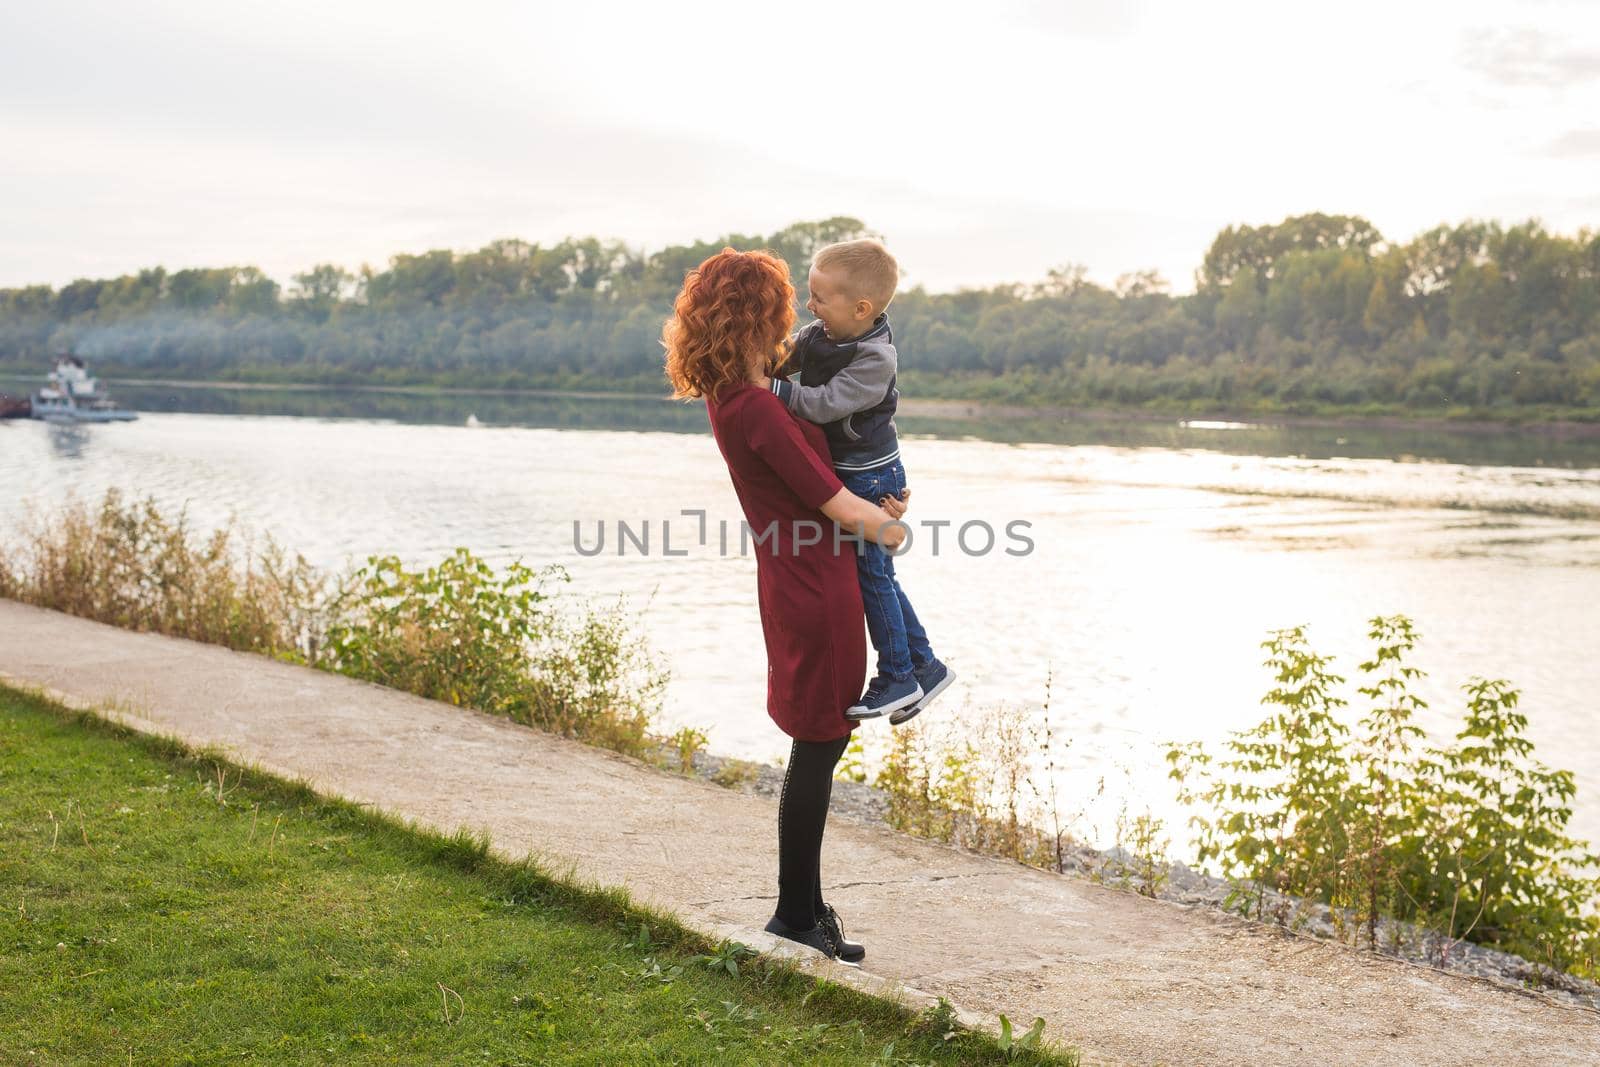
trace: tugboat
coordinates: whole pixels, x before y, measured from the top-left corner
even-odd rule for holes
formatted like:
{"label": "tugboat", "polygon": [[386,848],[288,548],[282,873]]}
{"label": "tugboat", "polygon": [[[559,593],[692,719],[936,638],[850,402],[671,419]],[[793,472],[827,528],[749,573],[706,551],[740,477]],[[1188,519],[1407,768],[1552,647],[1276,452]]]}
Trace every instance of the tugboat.
{"label": "tugboat", "polygon": [[72,423],[130,421],[138,418],[137,412],[121,407],[99,389],[98,380],[89,375],[82,360],[70,354],[58,354],[55,369],[47,376],[50,384],[34,393],[31,403],[31,417],[51,422]]}

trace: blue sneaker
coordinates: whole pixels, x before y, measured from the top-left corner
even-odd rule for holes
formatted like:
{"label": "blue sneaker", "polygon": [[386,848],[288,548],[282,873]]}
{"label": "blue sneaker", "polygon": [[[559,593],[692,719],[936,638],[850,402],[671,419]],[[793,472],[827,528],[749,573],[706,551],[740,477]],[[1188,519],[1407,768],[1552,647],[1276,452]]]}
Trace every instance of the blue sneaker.
{"label": "blue sneaker", "polygon": [[955,674],[936,658],[914,671],[914,675],[924,694],[917,703],[892,713],[889,719],[890,725],[899,725],[914,717],[953,682]]}
{"label": "blue sneaker", "polygon": [[889,714],[914,705],[925,695],[914,677],[898,682],[878,674],[870,681],[862,698],[844,712],[846,718],[857,721]]}

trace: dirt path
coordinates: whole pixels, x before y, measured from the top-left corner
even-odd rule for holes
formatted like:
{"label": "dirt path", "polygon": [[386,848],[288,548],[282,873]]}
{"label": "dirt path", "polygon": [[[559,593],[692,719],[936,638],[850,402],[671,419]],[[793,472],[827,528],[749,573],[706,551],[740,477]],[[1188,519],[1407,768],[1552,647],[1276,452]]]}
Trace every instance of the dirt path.
{"label": "dirt path", "polygon": [[[1600,1015],[1322,942],[1302,940],[1205,910],[1192,910],[841,821],[829,832],[823,874],[851,934],[869,945],[867,972],[937,995],[980,1017],[1047,1018],[1052,1038],[1081,1046],[1087,1063],[1179,1064],[1495,1064],[1592,1065],[1600,1062]],[[539,854],[717,932],[736,931],[753,945],[772,907],[776,867],[774,805],[483,715],[331,675],[177,639],[131,633],[0,599],[0,679],[43,688],[77,706],[113,707],[118,718],[142,729],[225,746],[243,760],[450,831],[464,825],[488,830],[501,852]]]}

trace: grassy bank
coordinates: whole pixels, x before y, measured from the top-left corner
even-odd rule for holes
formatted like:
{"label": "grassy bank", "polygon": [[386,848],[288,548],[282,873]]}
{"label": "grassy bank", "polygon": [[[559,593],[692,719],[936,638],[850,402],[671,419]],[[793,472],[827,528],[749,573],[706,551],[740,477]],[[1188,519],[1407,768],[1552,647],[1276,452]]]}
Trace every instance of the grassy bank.
{"label": "grassy bank", "polygon": [[[900,1007],[706,940],[612,892],[584,889],[527,864],[491,857],[484,840],[428,832],[204,752],[127,730],[0,687],[0,884],[11,916],[0,955],[0,1060],[7,1063],[263,1061],[365,1063],[790,1062],[853,1064],[1003,1062],[1008,1057],[991,1038],[954,1027],[944,1012],[914,1016]],[[1064,1062],[1033,1051],[1019,1051],[1022,1062]]]}

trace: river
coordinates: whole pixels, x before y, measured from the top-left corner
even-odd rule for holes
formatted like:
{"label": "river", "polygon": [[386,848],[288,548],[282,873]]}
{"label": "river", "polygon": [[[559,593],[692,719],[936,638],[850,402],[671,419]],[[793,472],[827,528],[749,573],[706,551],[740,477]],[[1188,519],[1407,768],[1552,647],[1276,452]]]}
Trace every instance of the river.
{"label": "river", "polygon": [[[1573,830],[1600,841],[1600,656],[1600,442],[1507,430],[1492,432],[1100,419],[954,417],[949,411],[900,418],[912,498],[913,546],[898,565],[905,588],[959,682],[923,717],[950,726],[1008,704],[1038,716],[1049,680],[1052,730],[1071,741],[1058,784],[1084,835],[1103,842],[1122,802],[1175,819],[1159,744],[1174,737],[1213,740],[1258,720],[1268,682],[1260,643],[1273,628],[1307,624],[1313,645],[1349,677],[1368,651],[1367,619],[1402,612],[1418,623],[1426,728],[1442,737],[1459,717],[1469,676],[1509,677],[1520,688],[1540,757],[1575,772],[1580,789]],[[764,714],[764,655],[755,604],[754,557],[737,553],[739,509],[701,407],[647,399],[127,387],[116,394],[146,413],[135,423],[64,430],[32,422],[0,423],[0,529],[9,537],[28,506],[98,496],[111,485],[187,511],[203,527],[233,516],[328,568],[388,552],[421,564],[462,544],[496,562],[562,563],[585,594],[625,597],[673,673],[664,718],[704,729],[715,752],[770,759],[787,748]],[[617,542],[618,523],[652,530],[648,553]],[[575,549],[575,522],[588,549],[604,524],[607,550],[586,556]],[[732,530],[730,553],[719,551],[718,523]],[[1020,521],[1031,551],[1004,531]],[[934,553],[930,523],[949,522]],[[865,726],[873,752],[887,726]]]}

